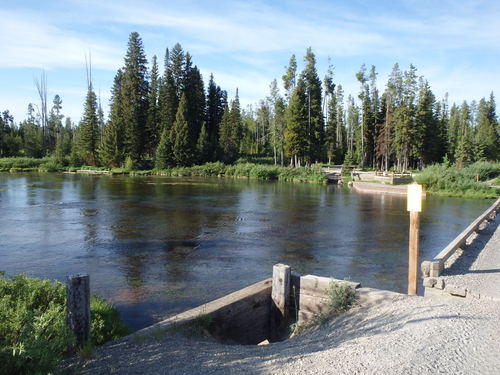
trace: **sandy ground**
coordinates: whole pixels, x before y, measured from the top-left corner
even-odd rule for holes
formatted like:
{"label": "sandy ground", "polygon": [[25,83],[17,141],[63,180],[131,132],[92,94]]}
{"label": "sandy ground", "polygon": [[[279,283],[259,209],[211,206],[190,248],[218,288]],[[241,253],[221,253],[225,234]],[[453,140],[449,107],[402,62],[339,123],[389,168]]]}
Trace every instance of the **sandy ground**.
{"label": "sandy ground", "polygon": [[[84,364],[70,361],[65,364],[66,373],[90,374],[372,374],[500,374],[500,299],[482,299],[466,298],[436,299],[390,293],[387,298],[368,301],[361,301],[350,311],[292,339],[264,346],[223,345],[207,337],[186,337],[174,334],[167,334],[140,342],[127,338],[95,349],[94,358]],[[457,262],[447,276],[489,294],[500,292],[500,230],[497,218],[465,252],[466,256]]]}

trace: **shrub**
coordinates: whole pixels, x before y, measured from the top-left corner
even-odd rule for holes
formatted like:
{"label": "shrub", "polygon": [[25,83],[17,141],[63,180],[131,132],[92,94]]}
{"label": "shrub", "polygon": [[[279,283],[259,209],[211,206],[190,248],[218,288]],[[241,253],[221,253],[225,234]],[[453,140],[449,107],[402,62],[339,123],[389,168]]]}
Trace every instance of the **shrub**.
{"label": "shrub", "polygon": [[[58,364],[75,341],[74,336],[68,328],[66,320],[66,295],[65,286],[61,283],[18,275],[8,279],[0,273],[0,372],[7,374],[45,374],[55,370]],[[129,333],[128,329],[120,319],[118,311],[99,297],[91,296],[91,313],[92,321],[91,330],[92,344],[100,344],[109,340],[115,339]]]}
{"label": "shrub", "polygon": [[130,156],[127,156],[125,160],[124,169],[129,172],[133,170],[134,168],[134,162]]}
{"label": "shrub", "polygon": [[424,186],[427,191],[449,196],[480,198],[496,198],[500,193],[500,189],[490,187],[484,183],[476,181],[477,176],[481,182],[497,175],[500,171],[500,163],[481,162],[477,162],[465,168],[459,168],[442,164],[438,164],[432,165],[426,168],[416,177],[416,181]]}
{"label": "shrub", "polygon": [[91,305],[91,340],[93,345],[99,345],[104,343],[124,336],[132,332],[130,330],[121,319],[118,310],[113,306],[109,304],[103,299],[92,294],[90,303]]}
{"label": "shrub", "polygon": [[331,312],[335,313],[339,313],[348,311],[353,304],[355,300],[355,290],[346,283],[332,281],[326,291],[327,296],[328,300],[328,306]]}
{"label": "shrub", "polygon": [[20,275],[8,280],[2,277],[0,279],[0,363],[4,374],[45,374],[53,370],[63,357],[63,353],[74,343],[74,336],[67,327],[63,285],[59,283],[54,284],[44,280],[39,280]]}
{"label": "shrub", "polygon": [[35,169],[39,168],[42,164],[49,163],[54,161],[54,159],[50,157],[40,158],[18,157],[12,157],[8,158],[0,158],[0,171],[8,171],[12,169],[15,170],[22,170],[27,168],[31,169]]}

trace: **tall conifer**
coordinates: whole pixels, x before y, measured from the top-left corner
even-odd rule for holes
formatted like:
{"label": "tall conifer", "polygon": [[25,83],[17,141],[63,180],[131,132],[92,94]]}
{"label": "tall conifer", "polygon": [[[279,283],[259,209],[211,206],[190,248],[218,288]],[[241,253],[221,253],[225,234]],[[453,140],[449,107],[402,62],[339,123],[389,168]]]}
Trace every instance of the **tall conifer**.
{"label": "tall conifer", "polygon": [[124,140],[125,156],[129,156],[135,161],[139,160],[142,156],[144,152],[146,126],[148,110],[148,97],[149,89],[147,63],[141,39],[137,32],[132,32],[129,39],[123,72],[122,85],[122,114],[125,138]]}

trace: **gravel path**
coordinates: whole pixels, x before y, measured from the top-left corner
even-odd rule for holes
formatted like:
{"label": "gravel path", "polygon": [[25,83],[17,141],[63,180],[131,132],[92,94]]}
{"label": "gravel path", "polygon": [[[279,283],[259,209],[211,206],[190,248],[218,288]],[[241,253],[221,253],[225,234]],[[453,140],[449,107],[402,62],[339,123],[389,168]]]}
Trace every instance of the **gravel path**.
{"label": "gravel path", "polygon": [[497,374],[500,367],[500,303],[496,301],[481,301],[466,299],[447,301],[394,294],[382,301],[365,303],[311,331],[286,341],[265,346],[222,345],[208,338],[189,338],[178,335],[167,335],[142,342],[122,341],[108,344],[96,350],[92,359],[79,369],[74,362],[67,364],[67,373],[89,374],[382,374]]}
{"label": "gravel path", "polygon": [[443,271],[443,276],[446,285],[451,284],[460,287],[464,287],[474,295],[477,296],[496,299],[500,301],[500,214],[484,229],[483,229],[470,245],[466,246],[451,266]]}

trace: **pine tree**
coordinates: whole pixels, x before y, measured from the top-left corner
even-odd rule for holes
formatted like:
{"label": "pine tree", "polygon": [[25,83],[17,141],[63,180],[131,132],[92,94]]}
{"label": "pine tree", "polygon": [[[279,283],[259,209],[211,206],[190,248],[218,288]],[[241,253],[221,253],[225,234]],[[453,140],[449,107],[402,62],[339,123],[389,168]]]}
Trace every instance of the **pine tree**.
{"label": "pine tree", "polygon": [[188,111],[187,98],[186,94],[182,94],[179,105],[175,121],[171,132],[172,142],[172,151],[175,164],[179,166],[188,166],[192,164],[193,160],[193,154],[189,134]]}
{"label": "pine tree", "polygon": [[161,133],[160,124],[159,101],[158,102],[159,94],[160,82],[158,70],[157,60],[156,56],[153,56],[149,87],[148,106],[148,112],[147,116],[145,149],[148,156],[153,156],[160,139]]}
{"label": "pine tree", "polygon": [[148,110],[148,97],[149,89],[147,63],[141,39],[138,33],[132,32],[129,39],[122,79],[122,103],[121,107],[124,131],[124,143],[125,157],[129,156],[134,162],[139,160],[144,153],[145,133]]}
{"label": "pine tree", "polygon": [[420,167],[439,161],[439,148],[441,145],[438,122],[435,112],[435,97],[431,90],[427,81],[423,80],[420,82],[419,97],[416,107],[415,118],[415,125],[411,132],[411,136],[413,140],[412,145],[412,155],[419,163]]}
{"label": "pine tree", "polygon": [[291,97],[296,85],[297,65],[296,59],[295,55],[292,55],[289,61],[289,64],[287,68],[286,73],[282,76],[283,84],[285,91],[285,97],[288,103]]}
{"label": "pine tree", "polygon": [[210,145],[210,160],[215,159],[219,136],[219,129],[227,99],[227,95],[214,81],[212,73],[210,76],[206,101],[206,112],[205,123]]}
{"label": "pine tree", "polygon": [[411,64],[408,70],[403,73],[402,91],[401,100],[394,113],[394,127],[393,148],[396,158],[398,170],[405,171],[409,167],[413,141],[411,132],[414,126],[415,116],[416,85],[417,83],[416,68]]}
{"label": "pine tree", "polygon": [[205,163],[211,160],[211,147],[208,135],[205,124],[203,124],[201,129],[197,143],[196,149],[197,153],[197,160],[199,164]]}
{"label": "pine tree", "polygon": [[48,152],[52,152],[55,151],[56,145],[61,135],[62,127],[62,120],[64,117],[61,112],[62,108],[62,101],[59,95],[55,95],[53,102],[53,106],[49,114],[47,132],[47,144],[46,144]]}
{"label": "pine tree", "polygon": [[361,85],[361,91],[358,96],[361,101],[362,118],[361,119],[361,166],[368,165],[372,163],[373,156],[371,151],[374,149],[373,144],[373,137],[374,133],[373,126],[373,120],[372,105],[370,95],[370,89],[368,83],[368,79],[366,75],[366,66],[363,64],[356,76]]}
{"label": "pine tree", "polygon": [[327,150],[328,164],[331,164],[335,157],[337,153],[337,143],[338,115],[337,110],[338,112],[337,96],[334,94],[330,96],[327,108],[328,110],[326,131],[325,134],[325,141]]}
{"label": "pine tree", "polygon": [[203,79],[199,70],[196,66],[192,66],[191,56],[186,52],[185,59],[185,65],[183,85],[183,92],[186,96],[189,144],[191,148],[190,154],[194,154],[196,150],[196,145],[205,116],[205,96]]}
{"label": "pine tree", "polygon": [[457,137],[457,145],[455,151],[455,161],[456,165],[460,168],[464,167],[471,163],[474,159],[473,154],[473,149],[471,125],[471,114],[470,107],[465,100],[460,107],[459,116],[459,127]]}
{"label": "pine tree", "polygon": [[498,135],[495,129],[495,124],[496,118],[495,117],[494,99],[491,95],[489,103],[483,97],[479,103],[476,129],[475,134],[475,141],[477,149],[477,154],[478,158],[483,158],[487,160],[498,160]]}
{"label": "pine tree", "polygon": [[85,164],[93,166],[97,165],[98,159],[97,149],[99,140],[98,138],[99,134],[97,107],[97,98],[95,93],[93,90],[91,81],[89,79],[87,93],[84,108],[84,113],[78,129],[77,137],[77,141],[76,141],[78,152]]}
{"label": "pine tree", "polygon": [[307,101],[306,92],[306,84],[303,78],[300,77],[294,90],[290,98],[288,106],[285,115],[286,119],[285,142],[286,153],[290,157],[291,163],[290,161],[291,166],[301,166],[308,152],[308,114],[306,102]]}
{"label": "pine tree", "polygon": [[227,163],[231,163],[231,157],[230,153],[232,152],[231,135],[231,117],[229,107],[227,104],[225,107],[220,125],[219,134],[219,152],[220,156],[219,158],[223,161]]}
{"label": "pine tree", "polygon": [[239,151],[241,139],[243,134],[242,129],[242,116],[240,106],[239,98],[237,89],[235,98],[231,103],[231,107],[230,109],[226,106],[221,122],[219,134],[219,147],[222,161],[226,163],[233,163],[237,159]]}
{"label": "pine tree", "polygon": [[284,134],[286,125],[285,120],[285,102],[279,93],[279,91],[276,78],[270,85],[270,91],[269,104],[271,112],[270,116],[271,126],[271,140],[275,165],[278,165],[278,155],[280,160],[280,164],[284,166],[284,154],[285,136]]}
{"label": "pine tree", "polygon": [[170,131],[164,128],[161,135],[160,141],[156,150],[155,157],[155,169],[159,170],[163,170],[169,168],[174,164],[173,160],[172,149],[172,144],[171,140]]}
{"label": "pine tree", "polygon": [[344,94],[342,85],[338,84],[335,95],[336,99],[337,106],[336,113],[337,117],[336,124],[336,132],[335,139],[336,143],[335,150],[335,163],[342,163],[347,147],[347,137],[345,123],[344,98]]}
{"label": "pine tree", "polygon": [[118,167],[124,162],[124,127],[122,113],[122,84],[123,74],[121,70],[118,70],[117,74],[115,75],[113,88],[111,93],[110,118],[108,123],[103,130],[103,135],[99,149],[100,160],[106,165],[112,167]]}

